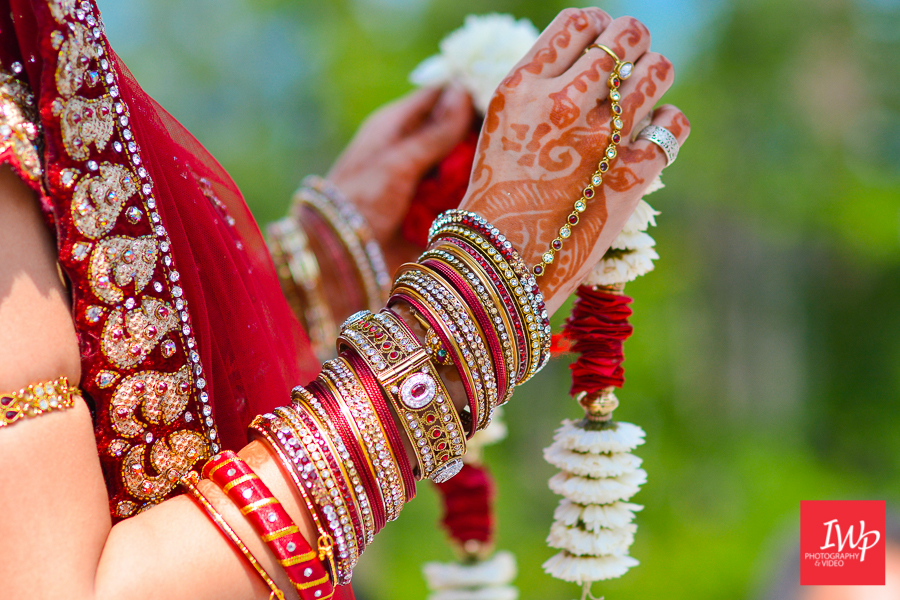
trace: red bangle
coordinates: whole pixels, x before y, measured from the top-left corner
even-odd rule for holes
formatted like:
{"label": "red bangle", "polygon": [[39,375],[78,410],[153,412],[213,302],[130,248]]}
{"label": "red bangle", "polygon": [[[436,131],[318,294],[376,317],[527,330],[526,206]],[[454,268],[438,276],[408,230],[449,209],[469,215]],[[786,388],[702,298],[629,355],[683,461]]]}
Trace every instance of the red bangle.
{"label": "red bangle", "polygon": [[268,488],[249,466],[232,451],[223,451],[208,461],[203,469],[203,475],[215,482],[240,510],[275,555],[302,600],[326,600],[334,595],[334,586],[317,552],[313,550],[279,501],[274,497]]}
{"label": "red bangle", "polygon": [[496,329],[477,296],[461,276],[442,262],[428,258],[422,264],[438,272],[461,294],[483,332],[485,340],[491,349],[492,358],[496,371],[496,379],[498,387],[498,401],[504,397],[506,392],[508,382],[502,347]]}
{"label": "red bangle", "polygon": [[528,358],[527,354],[528,342],[524,331],[524,325],[515,302],[510,295],[506,282],[493,265],[472,246],[461,239],[447,237],[444,241],[457,247],[464,251],[481,266],[484,272],[495,285],[495,290],[499,295],[504,304],[507,313],[515,330],[516,342],[519,358],[519,369],[517,376],[519,380],[523,379],[527,373]]}
{"label": "red bangle", "polygon": [[365,451],[361,446],[361,440],[355,436],[339,403],[340,391],[333,387],[334,383],[328,380],[323,380],[321,377],[307,387],[313,393],[318,392],[319,399],[326,413],[331,420],[344,443],[345,448],[349,451],[355,464],[368,499],[368,503],[372,511],[376,533],[382,529],[386,522],[385,510],[380,490],[377,486],[374,472],[368,468],[369,462]]}
{"label": "red bangle", "polygon": [[364,361],[354,353],[346,352],[341,354],[348,362],[357,375],[371,401],[382,423],[388,438],[388,442],[394,449],[394,454],[400,469],[407,501],[408,502],[416,496],[416,486],[414,477],[407,453],[392,413],[389,409],[380,387],[376,382],[375,376]]}
{"label": "red bangle", "polygon": [[471,439],[477,428],[477,423],[474,417],[477,413],[477,397],[469,378],[462,366],[465,358],[460,352],[457,344],[447,336],[430,311],[417,300],[402,292],[394,292],[389,301],[393,307],[394,300],[399,300],[407,304],[426,320],[434,333],[438,336],[443,346],[454,354],[453,364],[456,368],[465,389],[469,409],[469,413],[460,412],[460,419],[467,428],[467,439]]}

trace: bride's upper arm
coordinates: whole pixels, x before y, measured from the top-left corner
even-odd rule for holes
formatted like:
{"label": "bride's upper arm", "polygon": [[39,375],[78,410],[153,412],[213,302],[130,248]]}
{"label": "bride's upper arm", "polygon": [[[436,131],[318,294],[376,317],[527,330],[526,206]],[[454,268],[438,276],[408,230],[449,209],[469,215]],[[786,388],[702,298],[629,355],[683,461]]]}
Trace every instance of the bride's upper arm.
{"label": "bride's upper arm", "polygon": [[0,170],[0,392],[18,389],[29,384],[65,376],[75,385],[80,379],[80,362],[78,345],[66,291],[57,269],[56,249],[53,236],[43,220],[35,194],[5,165]]}
{"label": "bride's upper arm", "polygon": [[[78,397],[73,408],[47,412],[37,417],[21,419],[0,428],[0,540],[0,555],[17,559],[0,561],[0,594],[3,598],[46,597],[53,594],[87,598],[92,581],[80,581],[96,570],[87,566],[97,561],[110,526],[108,502],[96,448],[90,414],[84,401]],[[31,384],[67,377],[72,386],[78,384],[80,375],[79,350],[66,290],[57,270],[54,238],[42,218],[35,194],[5,165],[0,168],[0,394],[14,392]]]}

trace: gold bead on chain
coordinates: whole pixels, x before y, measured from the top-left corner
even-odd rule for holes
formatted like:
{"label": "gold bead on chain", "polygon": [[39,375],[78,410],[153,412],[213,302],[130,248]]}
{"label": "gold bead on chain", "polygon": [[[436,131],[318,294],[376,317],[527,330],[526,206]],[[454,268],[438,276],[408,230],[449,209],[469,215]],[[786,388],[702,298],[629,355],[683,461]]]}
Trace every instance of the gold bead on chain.
{"label": "gold bead on chain", "polygon": [[574,226],[579,223],[581,214],[587,209],[588,203],[596,194],[595,190],[602,184],[604,174],[609,170],[611,162],[617,155],[617,147],[621,140],[621,129],[623,128],[622,109],[619,103],[621,96],[619,89],[621,82],[630,77],[633,71],[633,64],[629,62],[622,62],[612,50],[600,44],[593,44],[586,49],[585,53],[593,48],[598,48],[608,53],[617,63],[610,75],[607,82],[609,89],[610,108],[612,117],[610,139],[596,170],[587,186],[583,189],[581,197],[575,202],[573,211],[567,216],[566,223],[559,229],[557,237],[551,241],[548,250],[541,255],[541,262],[533,267],[534,276],[541,276],[545,273],[547,266],[553,262],[556,252],[560,251],[564,241],[571,236]]}

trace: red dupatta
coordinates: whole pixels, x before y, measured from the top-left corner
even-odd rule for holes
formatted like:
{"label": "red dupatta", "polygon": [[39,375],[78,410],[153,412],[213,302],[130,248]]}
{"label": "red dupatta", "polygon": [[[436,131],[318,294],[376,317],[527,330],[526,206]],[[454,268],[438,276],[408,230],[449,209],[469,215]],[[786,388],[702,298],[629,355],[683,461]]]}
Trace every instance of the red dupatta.
{"label": "red dupatta", "polygon": [[82,389],[88,394],[114,520],[131,516],[177,493],[176,480],[220,448],[237,449],[247,443],[246,427],[252,417],[288,401],[291,386],[314,377],[319,368],[306,337],[282,295],[264,241],[233,181],[199,143],[143,91],[109,46],[95,2],[68,0],[0,0],[0,65],[5,72],[4,89],[25,90],[21,106],[28,113],[27,87],[32,90],[38,134],[33,141],[41,162],[32,169],[11,144],[0,144],[0,161],[9,163],[37,193],[56,233],[60,263],[71,284],[73,315],[82,354]]}

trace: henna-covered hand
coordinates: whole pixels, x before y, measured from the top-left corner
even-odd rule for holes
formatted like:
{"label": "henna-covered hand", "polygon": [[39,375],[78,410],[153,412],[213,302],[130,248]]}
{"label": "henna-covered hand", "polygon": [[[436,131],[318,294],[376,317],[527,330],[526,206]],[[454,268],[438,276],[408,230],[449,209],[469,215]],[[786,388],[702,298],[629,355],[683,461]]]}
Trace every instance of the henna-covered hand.
{"label": "henna-covered hand", "polygon": [[[605,252],[635,208],[644,190],[666,164],[662,150],[646,140],[631,141],[631,129],[650,113],[657,101],[672,84],[674,73],[671,63],[663,56],[649,51],[650,35],[646,27],[631,16],[614,20],[600,9],[566,9],[549,25],[531,50],[499,86],[491,102],[481,134],[469,188],[461,207],[481,214],[505,234],[530,266],[539,262],[592,175],[609,140],[611,116],[606,79],[615,66],[613,59],[600,49],[583,52],[591,43],[605,44],[623,60],[635,63],[634,73],[620,87],[624,126],[617,156],[574,231],[539,282],[551,313],[558,308]],[[665,105],[653,112],[652,123],[668,128],[682,144],[689,134],[689,122],[677,108]]]}

